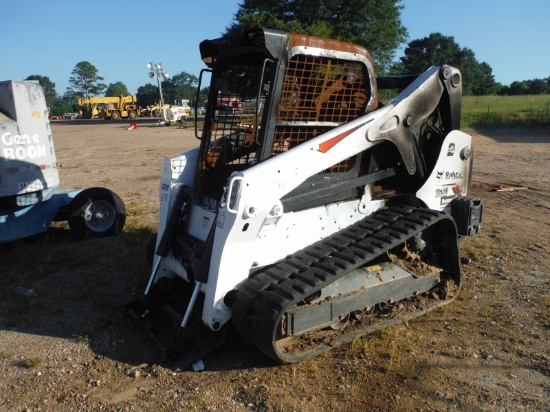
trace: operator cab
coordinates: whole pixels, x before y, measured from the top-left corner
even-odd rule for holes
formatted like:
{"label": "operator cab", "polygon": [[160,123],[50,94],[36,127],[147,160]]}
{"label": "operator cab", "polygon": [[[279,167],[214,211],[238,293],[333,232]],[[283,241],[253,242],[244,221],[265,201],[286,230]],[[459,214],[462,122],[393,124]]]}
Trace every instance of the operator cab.
{"label": "operator cab", "polygon": [[[337,41],[262,29],[254,29],[221,39],[207,40],[200,44],[202,59],[210,68],[212,75],[198,162],[197,186],[204,197],[220,199],[228,177],[235,171],[241,171],[271,157],[276,156],[337,126],[361,116],[377,107],[375,76],[371,56],[365,48]],[[334,166],[324,173],[343,175],[358,173],[359,163],[355,156]]]}

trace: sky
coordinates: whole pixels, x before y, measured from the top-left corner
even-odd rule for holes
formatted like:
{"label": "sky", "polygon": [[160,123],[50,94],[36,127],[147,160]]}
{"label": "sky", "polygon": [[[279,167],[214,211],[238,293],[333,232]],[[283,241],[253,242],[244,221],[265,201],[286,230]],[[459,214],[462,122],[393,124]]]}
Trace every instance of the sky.
{"label": "sky", "polygon": [[[21,80],[31,75],[47,76],[56,86],[57,94],[63,94],[69,85],[69,78],[77,63],[86,60],[96,67],[105,84],[123,82],[134,95],[140,86],[157,81],[148,77],[147,62],[162,63],[165,72],[173,75],[185,72],[198,76],[204,65],[200,59],[199,44],[202,40],[220,37],[237,12],[240,0],[215,0],[158,2],[141,0],[86,3],[62,0],[35,0],[13,1],[3,2],[1,8],[3,33],[0,42],[0,80]],[[496,81],[508,86],[511,82],[550,77],[550,0],[464,0],[453,2],[437,0],[402,0],[401,19],[409,34],[409,41],[424,38],[435,32],[454,37],[456,43],[473,51],[477,61],[489,63]],[[396,52],[396,59],[401,57],[406,44]]]}

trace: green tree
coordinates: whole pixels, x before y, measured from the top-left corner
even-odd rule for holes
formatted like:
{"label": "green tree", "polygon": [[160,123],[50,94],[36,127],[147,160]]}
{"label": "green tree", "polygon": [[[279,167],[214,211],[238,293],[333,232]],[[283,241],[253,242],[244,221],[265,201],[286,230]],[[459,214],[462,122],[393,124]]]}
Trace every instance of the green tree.
{"label": "green tree", "polygon": [[480,63],[474,64],[470,72],[473,73],[474,81],[471,87],[471,94],[478,95],[488,95],[497,94],[503,86],[501,84],[496,82],[492,73],[492,68],[485,62]]}
{"label": "green tree", "polygon": [[400,19],[400,11],[404,8],[399,4],[401,0],[275,0],[271,1],[257,0],[243,0],[230,26],[226,28],[226,34],[249,28],[262,27],[340,40],[364,46],[370,51],[377,65],[377,70],[381,73],[385,73],[392,61],[396,50],[407,38],[407,32]]}
{"label": "green tree", "polygon": [[130,95],[130,94],[125,84],[121,82],[115,82],[117,83],[112,83],[108,86],[106,91],[105,92],[105,96],[112,97],[114,97],[124,95]]}
{"label": "green tree", "polygon": [[438,66],[444,64],[448,64],[461,70],[463,78],[463,93],[479,95],[486,94],[491,94],[498,91],[498,86],[492,73],[492,69],[486,62],[480,63],[476,60],[474,52],[470,49],[466,48],[462,48],[457,44],[452,36],[445,36],[440,33],[432,33],[427,37],[410,42],[404,52],[404,56],[400,59],[405,74],[416,74],[421,73],[433,65]]}
{"label": "green tree", "polygon": [[549,85],[547,79],[534,79],[526,82],[528,87],[528,94],[532,94],[536,95],[543,94],[547,94],[549,91]]}
{"label": "green tree", "polygon": [[68,88],[67,87],[67,91],[61,96],[58,96],[57,102],[56,104],[57,106],[78,105],[78,95],[73,91]]}
{"label": "green tree", "polygon": [[205,87],[200,90],[198,99],[197,103],[197,107],[204,107],[204,105],[207,100],[209,95],[210,87],[208,86],[209,87]]}
{"label": "green tree", "polygon": [[34,80],[38,81],[41,86],[43,87],[45,96],[46,103],[47,107],[51,108],[55,106],[57,97],[57,93],[55,89],[55,84],[46,76],[35,75],[31,75],[24,80]]}
{"label": "green tree", "polygon": [[524,81],[513,81],[508,88],[508,94],[513,95],[523,95],[528,94],[529,90],[529,88],[528,84]]}
{"label": "green tree", "polygon": [[145,85],[138,87],[136,95],[137,100],[138,104],[142,106],[153,105],[156,100],[160,99],[158,87],[149,83]]}
{"label": "green tree", "polygon": [[[198,84],[198,78],[186,72],[182,72],[168,80],[161,83],[165,103],[169,104],[173,104],[174,100],[189,99],[192,107],[196,97],[196,92]],[[138,88],[136,95],[138,103],[143,106],[152,105],[155,101],[160,99],[158,87],[150,83]],[[199,101],[198,105],[202,108],[203,102],[207,100],[209,91],[208,86],[201,89],[199,95]]]}
{"label": "green tree", "polygon": [[166,103],[173,104],[174,100],[187,99],[191,101],[195,100],[196,89],[198,82],[198,78],[190,73],[182,72],[179,74],[175,75],[171,78],[162,82],[163,93],[164,99]]}
{"label": "green tree", "polygon": [[71,74],[69,81],[70,85],[67,89],[75,93],[79,97],[88,98],[92,95],[100,95],[108,86],[100,82],[105,79],[98,75],[98,69],[86,60],[81,62],[77,63]]}
{"label": "green tree", "polygon": [[62,95],[58,95],[54,105],[49,107],[52,115],[61,115],[68,112],[78,112],[80,109],[77,103],[77,97],[74,92],[68,90]]}

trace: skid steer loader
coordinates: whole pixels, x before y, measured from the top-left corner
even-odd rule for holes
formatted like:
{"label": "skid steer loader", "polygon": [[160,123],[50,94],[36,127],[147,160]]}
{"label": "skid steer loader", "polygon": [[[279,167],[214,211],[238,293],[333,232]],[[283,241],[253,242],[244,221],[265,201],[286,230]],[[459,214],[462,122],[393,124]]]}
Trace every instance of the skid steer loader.
{"label": "skid steer loader", "polygon": [[[205,121],[199,147],[164,161],[159,191],[160,215],[152,272],[143,297],[130,305],[129,312],[152,333],[174,367],[185,368],[221,343],[229,325],[278,363],[295,363],[380,328],[416,317],[455,298],[460,285],[459,237],[478,233],[482,220],[483,202],[468,195],[472,170],[472,137],[460,131],[462,75],[450,66],[434,67],[419,75],[377,79],[370,54],[363,47],[332,40],[265,29],[256,29],[223,38],[203,41],[199,47],[204,62],[211,78]],[[261,111],[219,111],[215,103],[221,99],[254,100]],[[377,95],[381,88],[401,89],[400,93],[385,105]]]}

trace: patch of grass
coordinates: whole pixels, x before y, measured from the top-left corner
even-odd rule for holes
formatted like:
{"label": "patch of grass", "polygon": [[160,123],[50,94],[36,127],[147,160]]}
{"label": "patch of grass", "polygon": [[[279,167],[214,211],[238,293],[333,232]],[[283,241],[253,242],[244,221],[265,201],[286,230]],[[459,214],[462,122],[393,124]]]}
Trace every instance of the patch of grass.
{"label": "patch of grass", "polygon": [[187,401],[187,405],[189,408],[189,410],[196,410],[204,408],[208,403],[208,401],[205,395],[201,393],[198,394],[186,395],[184,397]]}
{"label": "patch of grass", "polygon": [[356,338],[350,345],[346,355],[347,359],[360,358],[369,358],[374,360],[382,370],[386,373],[398,371],[405,367],[404,362],[404,355],[411,351],[410,342],[402,333],[402,328],[398,326],[386,328],[365,337]]}
{"label": "patch of grass", "polygon": [[17,293],[17,288],[34,289],[38,283],[43,285],[48,278],[61,276],[60,272],[77,270],[80,275],[94,280],[85,282],[79,290],[74,290],[65,298],[70,299],[90,299],[96,309],[110,309],[116,301],[113,290],[119,290],[126,286],[141,289],[147,281],[151,265],[146,256],[147,244],[153,232],[152,227],[135,222],[127,225],[122,233],[117,236],[106,238],[90,238],[75,240],[68,229],[54,228],[45,234],[6,244],[0,250],[0,302],[2,302],[0,313],[0,326],[7,329],[32,325],[35,319],[31,312],[38,310],[43,306],[45,311],[58,310],[48,306],[48,293],[42,295],[38,291],[38,297],[30,299]]}
{"label": "patch of grass", "polygon": [[125,205],[126,209],[126,212],[127,216],[135,217],[138,216],[142,215],[144,212],[143,206],[139,204],[134,202],[129,203]]}
{"label": "patch of grass", "polygon": [[80,335],[82,336],[77,336],[76,339],[79,343],[82,343],[86,345],[90,345],[91,343],[91,338],[87,335]]}
{"label": "patch of grass", "polygon": [[537,315],[540,317],[543,328],[550,329],[550,295],[545,294],[541,295],[537,294],[532,297],[532,301],[536,304],[538,308],[537,311]]}
{"label": "patch of grass", "polygon": [[27,359],[26,359],[24,363],[27,368],[34,368],[38,366],[42,363],[42,358],[38,357],[32,357]]}
{"label": "patch of grass", "polygon": [[0,360],[10,359],[16,355],[16,352],[12,349],[3,349],[5,350],[0,350]]}
{"label": "patch of grass", "polygon": [[489,96],[463,96],[462,103],[462,127],[490,126],[498,126],[503,125],[507,127],[517,125],[550,124],[550,95],[497,96],[493,95]]}
{"label": "patch of grass", "polygon": [[477,236],[465,238],[460,242],[460,252],[463,257],[467,257],[471,259],[475,262],[480,262],[484,257],[492,254],[495,250],[494,239],[482,234]]}
{"label": "patch of grass", "polygon": [[16,285],[28,285],[28,280],[38,275],[44,276],[57,271],[61,268],[67,269],[90,264],[101,264],[108,267],[119,268],[133,267],[135,265],[130,261],[135,261],[144,256],[147,243],[153,232],[152,227],[135,222],[129,222],[122,233],[117,236],[108,238],[88,238],[81,240],[75,240],[68,230],[59,230],[51,231],[46,234],[10,243],[0,250],[0,261],[4,262],[0,269],[0,294],[4,287],[13,289]]}
{"label": "patch of grass", "polygon": [[150,227],[152,226],[142,224],[138,221],[132,221],[127,224],[125,230],[124,234],[127,242],[145,247],[153,234],[156,233],[156,228]]}
{"label": "patch of grass", "polygon": [[354,359],[363,358],[365,355],[365,347],[366,343],[364,338],[362,337],[356,337],[350,344],[346,353],[346,358],[349,359]]}

